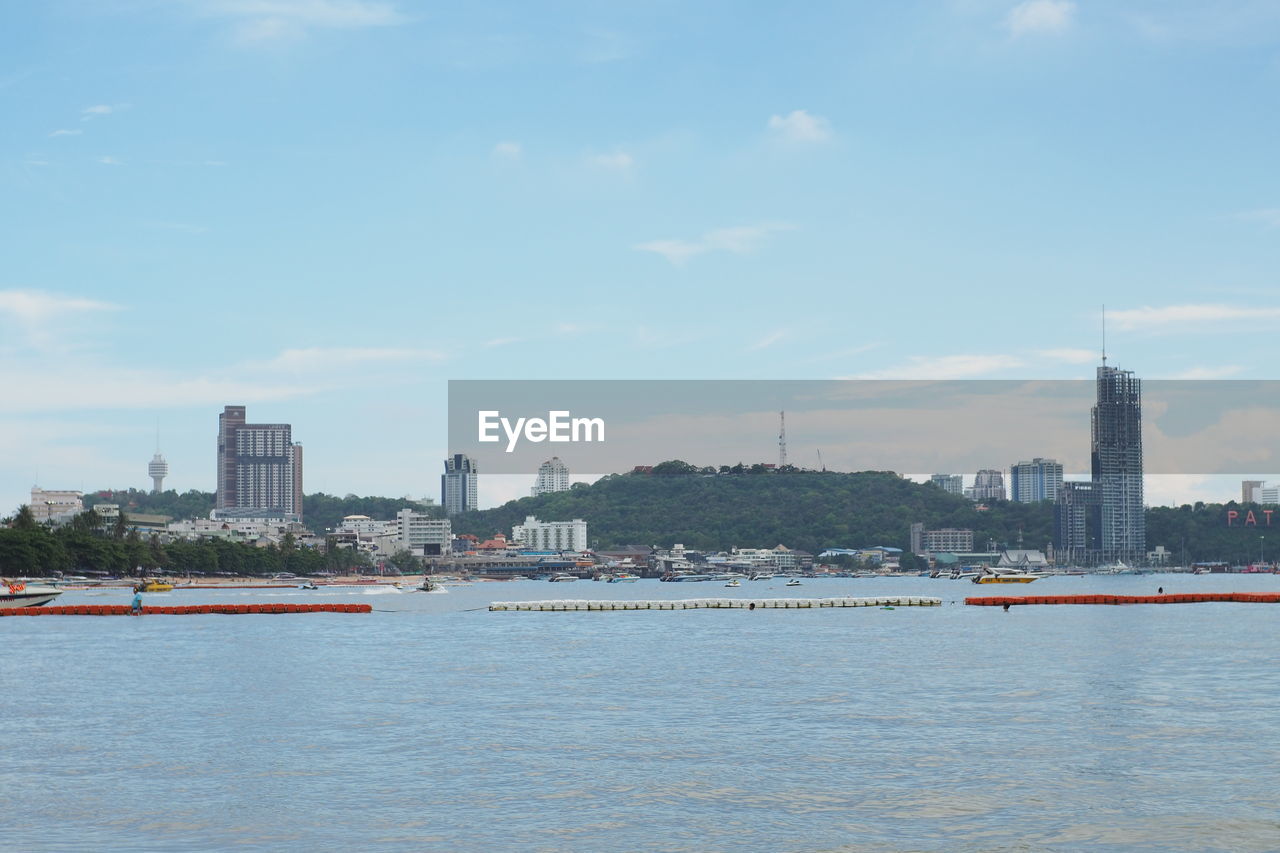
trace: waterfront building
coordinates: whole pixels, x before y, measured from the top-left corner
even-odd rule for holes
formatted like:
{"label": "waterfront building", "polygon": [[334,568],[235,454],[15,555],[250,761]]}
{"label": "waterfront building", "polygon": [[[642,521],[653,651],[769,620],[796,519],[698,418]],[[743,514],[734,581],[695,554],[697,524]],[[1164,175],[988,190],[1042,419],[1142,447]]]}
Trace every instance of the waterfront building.
{"label": "waterfront building", "polygon": [[1082,565],[1096,562],[1099,557],[1101,517],[1101,490],[1096,483],[1089,481],[1071,481],[1062,483],[1054,509],[1054,546],[1055,560],[1062,565]]}
{"label": "waterfront building", "polygon": [[527,516],[524,524],[513,527],[511,540],[519,543],[527,549],[563,551],[588,551],[587,524],[583,519],[574,519],[570,521],[540,521],[534,516]]}
{"label": "waterfront building", "polygon": [[556,456],[539,466],[535,483],[531,490],[531,496],[536,497],[543,494],[570,490],[570,474],[566,465]]}
{"label": "waterfront building", "polygon": [[962,495],[964,491],[963,482],[963,476],[956,474],[933,474],[930,478],[930,483],[938,487],[951,494]]}
{"label": "waterfront building", "polygon": [[973,486],[965,490],[966,496],[975,501],[998,500],[1005,500],[1006,494],[1003,472],[995,469],[983,469],[977,472]]}
{"label": "waterfront building", "polygon": [[39,523],[50,521],[61,523],[84,511],[83,492],[71,490],[46,490],[36,486],[32,486],[29,507],[33,517]]}
{"label": "waterfront building", "polygon": [[463,512],[478,509],[477,468],[475,462],[464,454],[454,454],[445,460],[445,472],[441,478],[442,501],[446,514],[451,516]]}
{"label": "waterfront building", "polygon": [[260,517],[300,521],[302,517],[302,446],[293,442],[290,424],[251,424],[246,422],[245,406],[226,406],[220,415],[217,445],[217,489],[214,513],[219,518],[237,518]]}
{"label": "waterfront building", "polygon": [[399,546],[416,556],[443,556],[451,553],[452,532],[450,519],[437,517],[406,508],[398,512],[396,518],[396,533]]}
{"label": "waterfront building", "polygon": [[1146,549],[1141,406],[1141,381],[1132,372],[1108,366],[1104,363],[1097,370],[1097,401],[1092,411],[1092,442],[1091,446],[1092,478],[1101,490],[1100,503],[1099,558],[1105,562],[1119,561],[1136,562],[1146,557]]}
{"label": "waterfront building", "polygon": [[1058,491],[1063,481],[1063,466],[1055,460],[1036,457],[1030,461],[1021,461],[1011,466],[1010,477],[1011,500],[1024,503],[1034,503],[1047,500],[1056,502]]}
{"label": "waterfront building", "polygon": [[1264,485],[1254,491],[1255,496],[1253,500],[1258,503],[1271,505],[1280,504],[1280,487]]}

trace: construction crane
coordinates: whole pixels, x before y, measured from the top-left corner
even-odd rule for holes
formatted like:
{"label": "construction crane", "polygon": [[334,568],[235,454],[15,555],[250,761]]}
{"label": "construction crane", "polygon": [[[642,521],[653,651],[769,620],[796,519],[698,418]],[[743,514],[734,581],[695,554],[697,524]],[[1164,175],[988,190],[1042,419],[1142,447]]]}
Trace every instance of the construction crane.
{"label": "construction crane", "polygon": [[818,448],[817,453],[819,461],[820,470],[825,473],[826,469],[822,459],[821,451]]}

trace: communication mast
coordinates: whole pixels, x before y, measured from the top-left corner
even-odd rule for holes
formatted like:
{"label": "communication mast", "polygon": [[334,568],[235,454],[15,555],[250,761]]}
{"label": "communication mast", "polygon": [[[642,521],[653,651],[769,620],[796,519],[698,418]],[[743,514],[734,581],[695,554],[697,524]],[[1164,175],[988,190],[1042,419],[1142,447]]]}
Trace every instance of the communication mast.
{"label": "communication mast", "polygon": [[785,467],[787,463],[786,438],[785,429],[785,411],[780,411],[780,427],[778,440],[779,446],[779,467]]}

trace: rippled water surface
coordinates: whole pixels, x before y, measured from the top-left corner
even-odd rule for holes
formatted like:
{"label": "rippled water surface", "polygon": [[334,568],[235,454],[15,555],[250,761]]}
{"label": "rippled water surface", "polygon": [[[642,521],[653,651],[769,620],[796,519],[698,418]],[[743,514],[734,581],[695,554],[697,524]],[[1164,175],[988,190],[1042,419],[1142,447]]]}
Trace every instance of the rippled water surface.
{"label": "rippled water surface", "polygon": [[[781,580],[725,589],[718,584],[503,583],[454,586],[447,595],[349,590],[182,591],[146,597],[151,604],[270,601],[364,601],[374,614],[2,618],[6,655],[0,699],[0,784],[6,797],[4,847],[23,851],[97,849],[863,851],[896,850],[1280,850],[1279,605],[1233,604],[979,608],[952,602],[978,594],[1030,594],[1028,590],[906,577],[815,581],[784,591]],[[475,611],[493,600],[553,598],[815,597],[849,595],[942,595],[941,608],[533,613]],[[1280,591],[1280,576],[1159,576],[1044,579],[1033,584],[1036,595],[1218,590]],[[67,592],[59,603],[125,603],[129,592]]]}

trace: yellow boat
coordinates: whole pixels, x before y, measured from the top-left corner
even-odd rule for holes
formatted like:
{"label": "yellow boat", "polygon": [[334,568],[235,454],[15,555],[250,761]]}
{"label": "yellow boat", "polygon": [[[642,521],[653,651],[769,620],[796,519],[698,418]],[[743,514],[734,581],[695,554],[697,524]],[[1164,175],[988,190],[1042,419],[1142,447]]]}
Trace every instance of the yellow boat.
{"label": "yellow boat", "polygon": [[137,591],[146,593],[165,592],[173,591],[174,586],[170,583],[154,580],[145,580],[136,587]]}
{"label": "yellow boat", "polygon": [[1029,583],[1040,578],[1036,575],[984,575],[974,579],[974,583],[985,584]]}

